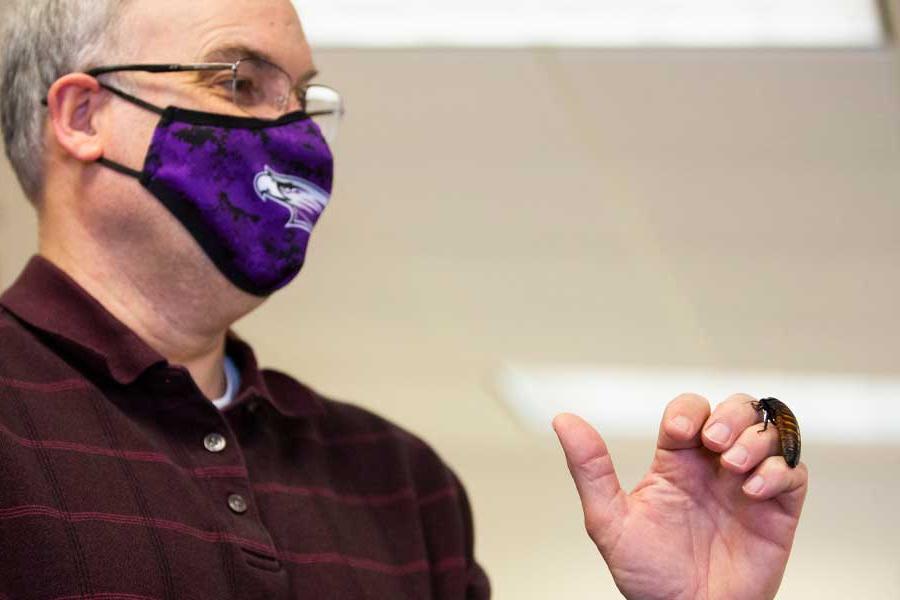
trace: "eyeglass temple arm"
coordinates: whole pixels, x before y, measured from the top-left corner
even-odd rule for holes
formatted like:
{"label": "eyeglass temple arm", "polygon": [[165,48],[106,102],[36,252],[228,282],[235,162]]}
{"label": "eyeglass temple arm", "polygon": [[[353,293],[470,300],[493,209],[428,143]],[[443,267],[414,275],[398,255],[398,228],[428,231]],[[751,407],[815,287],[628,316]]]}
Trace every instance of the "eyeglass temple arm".
{"label": "eyeglass temple arm", "polygon": [[108,73],[126,71],[137,71],[153,73],[217,70],[234,69],[234,63],[202,63],[200,64],[137,64],[115,65],[104,67],[99,67],[85,71],[86,74],[94,77]]}
{"label": "eyeglass temple arm", "polygon": [[[207,71],[231,69],[234,70],[236,63],[203,63],[201,64],[136,64],[114,65],[96,68],[85,71],[85,74],[94,77],[113,72],[136,71],[154,73],[198,71]],[[46,97],[41,99],[41,103],[44,107],[48,105]]]}

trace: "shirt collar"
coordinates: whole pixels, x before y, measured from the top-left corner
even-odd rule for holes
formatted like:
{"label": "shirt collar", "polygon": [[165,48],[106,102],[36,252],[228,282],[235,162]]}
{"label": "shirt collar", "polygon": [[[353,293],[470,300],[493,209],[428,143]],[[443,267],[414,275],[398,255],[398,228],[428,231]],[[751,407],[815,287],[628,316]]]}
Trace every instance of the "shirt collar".
{"label": "shirt collar", "polygon": [[[32,257],[13,285],[0,296],[0,304],[17,318],[49,336],[51,341],[65,351],[76,354],[86,367],[123,385],[130,385],[151,368],[169,366],[168,361],[108,311],[65,273],[44,257],[37,255]],[[254,395],[268,400],[284,416],[299,417],[321,413],[324,409],[321,397],[308,387],[285,375],[272,371],[260,371],[254,354],[250,346],[229,329],[226,342],[226,352],[240,369],[241,383],[234,405],[240,404]]]}

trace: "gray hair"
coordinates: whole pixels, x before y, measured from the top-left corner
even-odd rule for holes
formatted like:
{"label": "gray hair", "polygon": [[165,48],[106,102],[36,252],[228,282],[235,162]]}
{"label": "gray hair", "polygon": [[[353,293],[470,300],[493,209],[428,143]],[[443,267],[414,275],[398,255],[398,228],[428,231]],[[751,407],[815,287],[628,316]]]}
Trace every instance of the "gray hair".
{"label": "gray hair", "polygon": [[2,61],[0,68],[0,121],[6,153],[27,196],[35,202],[42,192],[44,183],[44,129],[46,113],[41,104],[52,84],[63,75],[97,66],[105,57],[108,61],[117,44],[114,25],[129,0],[18,0],[4,16],[6,21],[0,46]]}

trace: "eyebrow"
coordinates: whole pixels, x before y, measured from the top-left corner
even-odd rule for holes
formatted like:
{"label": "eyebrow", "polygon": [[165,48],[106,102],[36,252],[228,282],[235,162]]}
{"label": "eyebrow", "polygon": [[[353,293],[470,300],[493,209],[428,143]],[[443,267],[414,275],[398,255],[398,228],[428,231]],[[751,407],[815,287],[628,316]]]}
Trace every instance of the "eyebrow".
{"label": "eyebrow", "polygon": [[[205,55],[202,60],[204,62],[233,62],[243,59],[250,59],[263,60],[284,70],[269,54],[261,50],[242,44],[230,44],[212,50]],[[299,80],[297,86],[299,87],[313,79],[319,75],[319,71],[313,68],[302,75]]]}

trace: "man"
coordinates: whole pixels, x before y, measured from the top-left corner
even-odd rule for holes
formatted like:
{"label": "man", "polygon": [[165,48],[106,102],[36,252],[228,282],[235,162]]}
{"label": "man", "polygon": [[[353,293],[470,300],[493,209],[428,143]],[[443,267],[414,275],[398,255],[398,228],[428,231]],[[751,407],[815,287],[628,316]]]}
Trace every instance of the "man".
{"label": "man", "polygon": [[[370,412],[323,397],[284,374],[258,370],[251,350],[228,329],[301,271],[310,232],[329,199],[333,164],[326,140],[342,108],[336,92],[309,84],[316,71],[297,15],[288,0],[26,0],[10,15],[2,73],[2,119],[7,153],[39,216],[40,250],[0,302],[0,598],[50,598],[489,598],[491,586],[473,554],[473,524],[465,491],[458,478],[424,442]],[[587,528],[626,598],[772,599],[783,575],[807,487],[806,467],[791,469],[779,455],[774,427],[759,435],[759,417],[745,396],[731,397],[712,412],[706,399],[683,394],[664,412],[655,459],[646,478],[630,496],[621,491],[601,436],[576,416],[560,415],[554,422],[583,505]]]}

